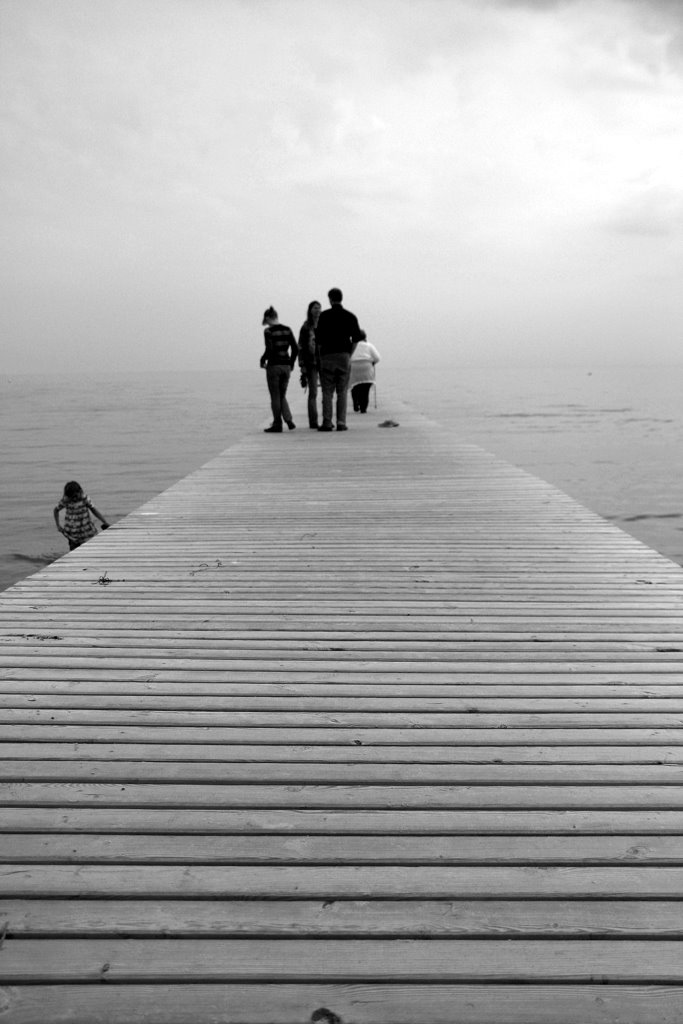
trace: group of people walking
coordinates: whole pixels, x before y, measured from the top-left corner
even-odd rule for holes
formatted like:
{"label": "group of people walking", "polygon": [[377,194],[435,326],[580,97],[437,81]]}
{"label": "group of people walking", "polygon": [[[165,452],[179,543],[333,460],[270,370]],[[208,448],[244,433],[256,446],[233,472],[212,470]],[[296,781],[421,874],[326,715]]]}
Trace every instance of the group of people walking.
{"label": "group of people walking", "polygon": [[[261,366],[266,369],[273,419],[266,433],[283,432],[283,421],[290,430],[296,428],[286,396],[291,373],[298,359],[302,387],[306,388],[309,427],[328,433],[335,429],[333,417],[336,412],[336,430],[346,431],[347,396],[350,389],[354,410],[363,413],[367,411],[370,390],[374,381],[374,368],[380,357],[376,349],[369,343],[354,314],[343,307],[341,290],[334,288],[328,292],[330,308],[323,311],[320,302],[314,301],[309,304],[305,321],[300,329],[298,343],[289,327],[280,323],[275,309],[271,306],[264,312],[265,350],[261,358]],[[102,529],[108,529],[109,523],[93,504],[79,483],[72,480],[65,485],[63,494],[53,511],[56,528],[67,540],[72,551],[98,533],[91,517],[100,519]],[[322,421],[318,415],[318,388],[322,389]],[[64,511],[64,523],[59,518]]]}
{"label": "group of people walking", "polygon": [[[271,305],[263,315],[265,348],[259,364],[266,370],[273,420],[266,433],[282,433],[284,422],[290,430],[296,428],[286,396],[292,370],[299,361],[301,385],[307,390],[307,405],[309,428],[329,433],[335,429],[335,413],[337,431],[347,431],[347,402],[350,389],[354,410],[363,413],[367,411],[369,396],[375,374],[374,368],[380,357],[375,347],[368,342],[365,332],[360,329],[357,317],[342,306],[343,296],[340,289],[332,288],[328,293],[330,308],[324,311],[317,300],[309,304],[305,321],[300,329],[298,343],[289,327],[280,323],[275,309]],[[318,389],[322,390],[322,421],[318,415]]]}

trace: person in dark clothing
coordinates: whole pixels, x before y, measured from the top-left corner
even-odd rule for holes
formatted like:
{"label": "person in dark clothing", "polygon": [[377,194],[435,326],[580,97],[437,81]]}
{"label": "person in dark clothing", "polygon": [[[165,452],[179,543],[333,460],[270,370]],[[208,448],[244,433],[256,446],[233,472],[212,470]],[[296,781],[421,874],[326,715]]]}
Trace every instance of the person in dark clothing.
{"label": "person in dark clothing", "polygon": [[271,306],[265,312],[263,317],[265,345],[265,349],[260,361],[261,369],[265,367],[273,417],[273,423],[264,431],[268,433],[281,433],[283,417],[290,430],[295,429],[295,424],[287,401],[286,394],[292,369],[295,364],[298,352],[298,346],[290,327],[279,323],[277,311]]}
{"label": "person in dark clothing", "polygon": [[361,331],[356,316],[342,306],[342,292],[336,287],[327,292],[331,307],[321,313],[316,328],[316,339],[320,364],[320,375],[322,391],[322,400],[323,422],[319,430],[328,432],[334,430],[332,422],[334,397],[336,391],[336,422],[338,431],[346,431],[347,388],[351,356],[361,338]]}
{"label": "person in dark clothing", "polygon": [[306,319],[301,328],[299,335],[299,350],[298,359],[301,372],[301,385],[307,389],[307,409],[310,428],[317,429],[318,423],[317,397],[319,380],[319,374],[315,331],[321,310],[321,304],[315,300],[308,304]]}

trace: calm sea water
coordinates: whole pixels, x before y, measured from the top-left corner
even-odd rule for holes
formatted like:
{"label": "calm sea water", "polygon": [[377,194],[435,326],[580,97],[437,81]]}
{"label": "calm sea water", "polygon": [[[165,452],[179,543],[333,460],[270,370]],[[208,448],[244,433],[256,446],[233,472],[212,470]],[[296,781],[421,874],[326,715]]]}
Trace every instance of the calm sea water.
{"label": "calm sea water", "polygon": [[[269,417],[264,375],[257,369],[227,373],[121,374],[104,377],[88,376],[22,375],[0,377],[0,590],[65,553],[65,540],[54,528],[52,512],[67,479],[77,478],[101,512],[114,522],[252,431],[260,431]],[[683,480],[679,471],[683,442],[683,367],[591,367],[553,368],[448,367],[398,368],[385,359],[378,369],[378,407],[369,416],[400,418],[400,401],[409,404],[461,439],[476,443],[551,482],[672,559],[683,564]],[[305,425],[304,395],[295,379],[289,389],[294,416]]]}

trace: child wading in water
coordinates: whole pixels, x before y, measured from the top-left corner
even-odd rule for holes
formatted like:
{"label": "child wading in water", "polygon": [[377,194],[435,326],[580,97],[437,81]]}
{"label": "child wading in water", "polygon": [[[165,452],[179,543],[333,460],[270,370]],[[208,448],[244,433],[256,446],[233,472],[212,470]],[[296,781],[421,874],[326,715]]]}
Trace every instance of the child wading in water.
{"label": "child wading in water", "polygon": [[[91,503],[78,482],[70,481],[65,485],[63,497],[54,509],[54,517],[58,530],[68,539],[70,551],[76,548],[96,534],[97,530],[90,516],[91,511],[102,524],[102,529],[108,528],[109,524],[101,514]],[[65,517],[64,526],[60,526],[59,511],[65,509]]]}

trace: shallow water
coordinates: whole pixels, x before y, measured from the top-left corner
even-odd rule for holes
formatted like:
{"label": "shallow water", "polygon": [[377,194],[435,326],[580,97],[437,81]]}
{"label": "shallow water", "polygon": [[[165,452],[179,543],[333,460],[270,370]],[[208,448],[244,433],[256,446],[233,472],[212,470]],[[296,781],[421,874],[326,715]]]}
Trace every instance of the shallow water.
{"label": "shallow water", "polygon": [[[0,392],[3,413],[0,446],[3,479],[0,500],[2,539],[0,547],[0,589],[64,554],[66,542],[56,530],[52,513],[67,480],[78,479],[97,508],[111,521],[116,521],[238,440],[248,429],[257,427],[268,411],[260,388],[252,386],[253,374],[124,374],[107,377],[25,375],[1,379]],[[264,385],[258,375],[254,383]]]}
{"label": "shallow water", "polygon": [[[248,432],[261,430],[269,416],[264,376],[257,369],[230,373],[117,374],[108,377],[28,375],[0,378],[0,457],[3,477],[0,493],[0,590],[65,553],[65,540],[55,529],[52,513],[67,479],[79,480],[99,510],[113,522],[215,456]],[[683,367],[539,368],[446,367],[398,368],[385,358],[378,368],[377,409],[371,404],[368,415],[379,420],[394,414],[396,398],[406,402],[461,439],[476,443],[547,480],[683,565],[683,481],[678,471],[683,444],[683,411],[680,400]],[[294,377],[289,391],[295,419],[306,423],[304,394]]]}
{"label": "shallow water", "polygon": [[616,367],[506,369],[464,368],[454,383],[450,398],[435,379],[431,387],[424,378],[436,376],[425,371],[415,376],[415,390],[424,411],[453,431],[545,479],[675,561],[683,564],[683,479],[679,471],[683,449],[683,366],[663,367],[622,366]]}

